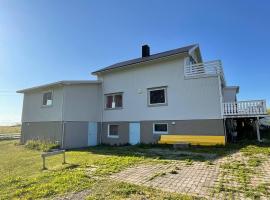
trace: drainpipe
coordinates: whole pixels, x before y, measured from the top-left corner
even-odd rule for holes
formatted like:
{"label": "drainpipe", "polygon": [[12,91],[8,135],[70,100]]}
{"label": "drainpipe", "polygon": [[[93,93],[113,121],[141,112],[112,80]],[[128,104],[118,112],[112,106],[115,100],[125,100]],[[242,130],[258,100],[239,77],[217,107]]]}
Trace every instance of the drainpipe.
{"label": "drainpipe", "polygon": [[65,132],[65,128],[64,113],[64,104],[65,92],[65,88],[63,84],[63,87],[62,92],[63,90],[62,97],[62,106],[61,104],[62,110],[61,116],[62,120],[61,118],[62,122],[62,131],[61,144],[61,148],[64,148]]}
{"label": "drainpipe", "polygon": [[103,126],[103,115],[104,99],[104,82],[103,77],[100,78],[101,82],[101,97],[102,95],[101,100],[101,124],[99,136],[99,144],[103,143],[102,142]]}

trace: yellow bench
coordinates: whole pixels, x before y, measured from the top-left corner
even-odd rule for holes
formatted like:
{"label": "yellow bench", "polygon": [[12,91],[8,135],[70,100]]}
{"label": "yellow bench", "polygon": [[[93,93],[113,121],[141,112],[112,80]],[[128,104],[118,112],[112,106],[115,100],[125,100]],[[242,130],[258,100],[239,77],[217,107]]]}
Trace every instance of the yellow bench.
{"label": "yellow bench", "polygon": [[193,135],[161,135],[160,138],[161,139],[157,142],[160,144],[171,144],[184,143],[188,143],[192,145],[201,145],[205,146],[218,145],[225,145],[225,136],[211,136]]}

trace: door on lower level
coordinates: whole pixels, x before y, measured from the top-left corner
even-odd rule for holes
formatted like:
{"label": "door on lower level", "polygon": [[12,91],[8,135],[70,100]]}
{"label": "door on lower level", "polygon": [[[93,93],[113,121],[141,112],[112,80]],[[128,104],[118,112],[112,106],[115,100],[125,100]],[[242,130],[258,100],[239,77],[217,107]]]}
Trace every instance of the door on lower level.
{"label": "door on lower level", "polygon": [[133,145],[140,143],[140,123],[138,122],[131,122],[133,123],[129,123],[129,143]]}
{"label": "door on lower level", "polygon": [[97,123],[95,122],[89,122],[88,125],[88,146],[96,146],[97,144]]}

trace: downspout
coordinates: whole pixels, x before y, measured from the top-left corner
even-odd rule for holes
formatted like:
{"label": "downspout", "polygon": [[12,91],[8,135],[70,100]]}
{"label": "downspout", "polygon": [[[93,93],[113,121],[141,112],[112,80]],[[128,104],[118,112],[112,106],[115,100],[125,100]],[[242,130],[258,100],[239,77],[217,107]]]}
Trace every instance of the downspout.
{"label": "downspout", "polygon": [[101,124],[99,138],[99,144],[103,143],[102,142],[103,126],[103,115],[104,99],[104,84],[103,77],[100,78],[101,82],[101,97],[102,95],[101,100]]}
{"label": "downspout", "polygon": [[62,110],[61,116],[62,120],[62,134],[61,143],[61,147],[64,148],[65,132],[65,128],[64,113],[64,106],[65,92],[65,88],[63,84],[63,87],[62,92],[63,90],[62,97],[62,106],[61,104]]}
{"label": "downspout", "polygon": [[220,105],[221,117],[223,121],[223,125],[225,138],[225,144],[227,140],[226,125],[226,124],[224,116],[223,100],[222,89],[221,75],[218,75],[218,81],[219,89]]}

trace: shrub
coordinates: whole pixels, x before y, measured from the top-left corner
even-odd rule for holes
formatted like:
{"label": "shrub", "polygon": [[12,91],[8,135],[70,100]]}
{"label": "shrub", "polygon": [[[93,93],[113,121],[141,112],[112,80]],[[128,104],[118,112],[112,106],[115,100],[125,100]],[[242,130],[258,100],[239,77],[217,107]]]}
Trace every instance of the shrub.
{"label": "shrub", "polygon": [[59,144],[56,143],[51,141],[35,140],[28,140],[25,145],[26,148],[34,150],[42,151],[47,152],[53,149],[56,149],[60,147]]}

